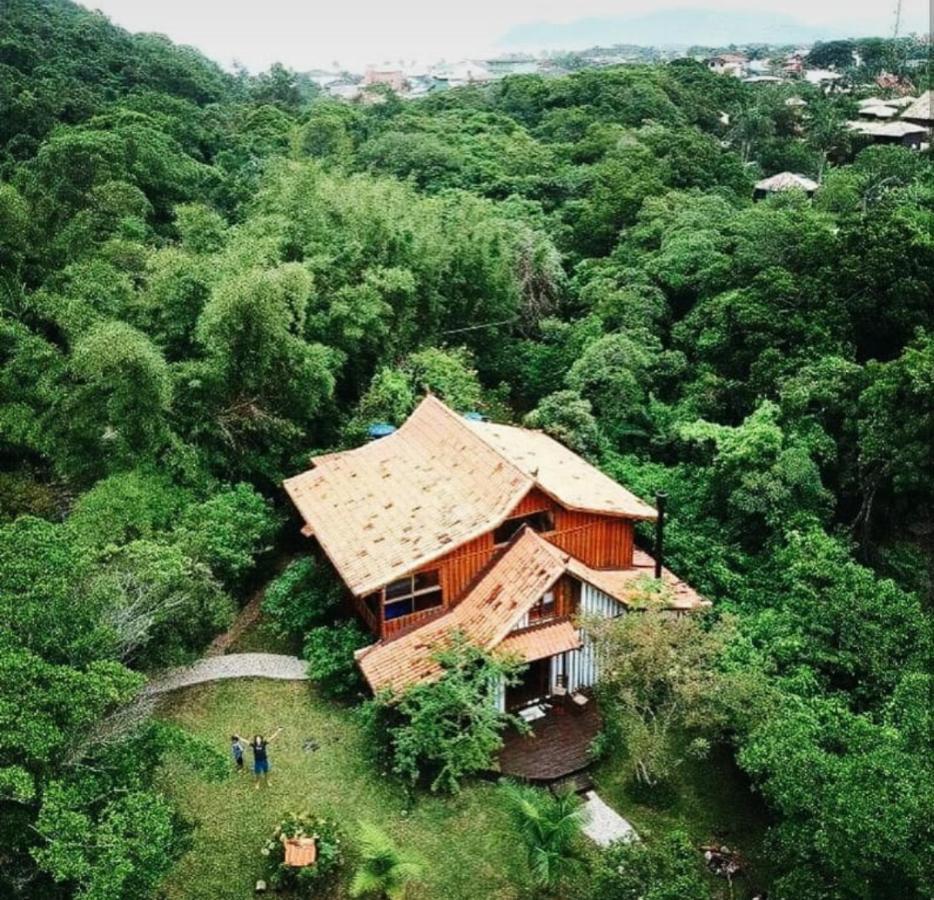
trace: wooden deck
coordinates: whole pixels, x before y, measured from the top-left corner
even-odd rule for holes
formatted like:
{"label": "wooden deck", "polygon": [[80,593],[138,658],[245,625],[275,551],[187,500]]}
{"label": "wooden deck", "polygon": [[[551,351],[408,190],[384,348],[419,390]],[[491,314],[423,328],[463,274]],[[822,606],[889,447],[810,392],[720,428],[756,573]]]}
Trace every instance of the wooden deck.
{"label": "wooden deck", "polygon": [[595,700],[591,701],[582,711],[571,710],[556,703],[543,718],[531,723],[532,731],[526,736],[510,728],[504,736],[504,746],[499,755],[499,763],[502,774],[535,781],[550,782],[586,768],[590,763],[588,748],[600,729],[601,723]]}

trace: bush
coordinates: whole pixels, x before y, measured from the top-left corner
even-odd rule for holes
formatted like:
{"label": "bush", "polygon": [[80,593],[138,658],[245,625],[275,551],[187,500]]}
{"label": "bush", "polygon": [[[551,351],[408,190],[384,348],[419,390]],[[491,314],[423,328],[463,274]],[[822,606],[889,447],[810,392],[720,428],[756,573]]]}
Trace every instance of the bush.
{"label": "bush", "polygon": [[274,628],[284,637],[304,634],[312,628],[331,623],[343,596],[343,588],[331,570],[312,556],[304,556],[294,561],[268,586],[263,603],[263,611],[269,618]]}
{"label": "bush", "polygon": [[[310,896],[318,893],[321,887],[332,881],[344,862],[343,839],[337,824],[329,819],[314,817],[308,812],[297,814],[288,814],[277,826],[260,852],[267,859],[268,879],[272,887],[278,890],[296,891],[301,895]],[[314,837],[317,847],[317,858],[314,865],[299,868],[284,865],[285,850],[284,839],[294,837]]]}
{"label": "bush", "polygon": [[308,662],[308,673],[311,680],[316,683],[325,695],[337,699],[348,699],[359,693],[363,686],[354,656],[354,652],[369,643],[371,639],[354,620],[330,626],[320,626],[311,629],[305,637],[304,657]]}
{"label": "bush", "polygon": [[594,875],[592,897],[596,900],[709,900],[713,896],[705,875],[700,855],[692,845],[689,837],[684,831],[674,831],[658,841],[616,842],[605,851]]}
{"label": "bush", "polygon": [[388,756],[391,769],[414,784],[422,778],[428,779],[432,790],[458,791],[461,779],[471,774],[490,769],[496,754],[502,746],[502,732],[508,723],[518,728],[528,728],[520,718],[499,711],[493,700],[501,683],[512,684],[519,667],[510,661],[497,658],[455,636],[452,645],[435,656],[444,670],[441,678],[433,682],[416,684],[399,698],[380,695],[364,707],[364,717],[374,748]]}

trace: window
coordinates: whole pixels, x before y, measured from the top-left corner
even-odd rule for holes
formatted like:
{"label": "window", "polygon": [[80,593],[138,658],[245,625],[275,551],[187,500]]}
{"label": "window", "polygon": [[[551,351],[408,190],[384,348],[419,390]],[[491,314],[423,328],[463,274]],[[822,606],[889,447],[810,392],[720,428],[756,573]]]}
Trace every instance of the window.
{"label": "window", "polygon": [[389,584],[385,587],[384,620],[392,620],[414,613],[436,608],[442,605],[443,597],[438,570],[431,570],[403,578]]}
{"label": "window", "polygon": [[528,617],[529,625],[549,620],[555,617],[556,606],[555,595],[554,591],[548,591],[542,597],[529,611]]}
{"label": "window", "polygon": [[499,545],[507,543],[523,525],[527,525],[536,531],[542,533],[551,531],[555,528],[551,512],[546,510],[523,516],[507,519],[494,532],[494,544]]}

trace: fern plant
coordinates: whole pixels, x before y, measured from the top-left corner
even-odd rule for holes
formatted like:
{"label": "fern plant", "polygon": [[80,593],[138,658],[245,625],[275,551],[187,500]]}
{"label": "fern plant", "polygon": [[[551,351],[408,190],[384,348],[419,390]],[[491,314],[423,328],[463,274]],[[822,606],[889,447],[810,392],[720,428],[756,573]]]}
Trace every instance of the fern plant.
{"label": "fern plant", "polygon": [[555,888],[563,878],[574,871],[580,859],[578,843],[584,821],[581,800],[571,790],[555,795],[539,789],[507,782],[502,787],[517,827],[526,845],[532,877],[538,886],[545,889]]}
{"label": "fern plant", "polygon": [[404,896],[407,885],[421,876],[421,866],[398,850],[392,840],[382,830],[369,823],[361,822],[359,838],[361,861],[350,886],[351,897],[375,896],[398,900]]}

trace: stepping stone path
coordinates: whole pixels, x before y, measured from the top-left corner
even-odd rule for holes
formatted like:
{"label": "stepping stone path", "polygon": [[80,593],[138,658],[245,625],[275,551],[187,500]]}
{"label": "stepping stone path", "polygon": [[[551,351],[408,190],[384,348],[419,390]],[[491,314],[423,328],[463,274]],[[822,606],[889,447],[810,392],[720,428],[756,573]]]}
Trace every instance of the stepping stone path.
{"label": "stepping stone path", "polygon": [[167,670],[154,676],[144,688],[143,696],[151,696],[198,684],[236,678],[258,677],[279,680],[300,681],[307,680],[307,662],[293,656],[265,653],[240,653],[203,658],[190,665]]}
{"label": "stepping stone path", "polygon": [[584,806],[585,818],[584,833],[600,846],[605,847],[618,840],[631,841],[639,840],[638,836],[631,824],[609,806],[593,791],[588,791],[585,795],[586,801]]}

